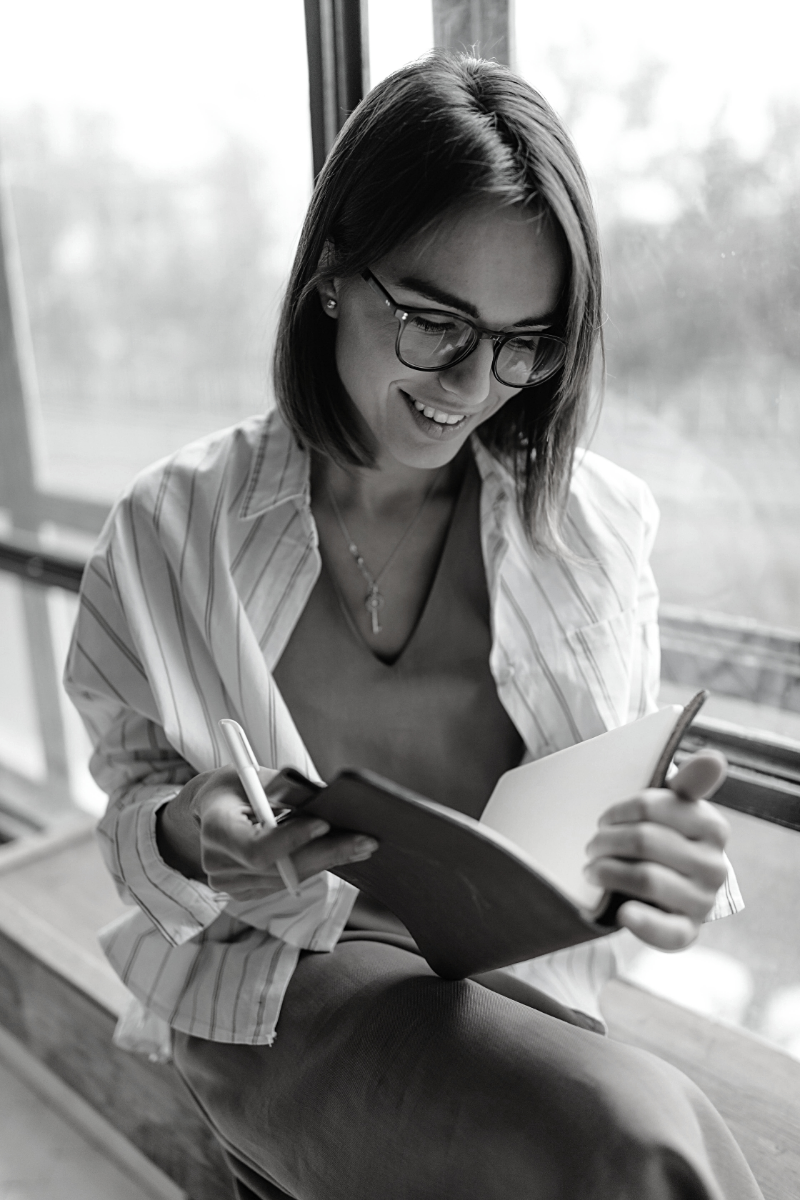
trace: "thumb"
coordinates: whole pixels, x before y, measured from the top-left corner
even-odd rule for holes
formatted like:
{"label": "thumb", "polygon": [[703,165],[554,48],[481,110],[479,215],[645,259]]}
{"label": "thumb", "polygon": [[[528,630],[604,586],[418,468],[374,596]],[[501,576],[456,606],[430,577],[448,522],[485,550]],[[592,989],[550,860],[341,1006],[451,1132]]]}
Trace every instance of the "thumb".
{"label": "thumb", "polygon": [[714,794],[727,776],[727,763],[725,757],[717,750],[707,748],[699,751],[687,759],[667,782],[667,786],[680,797],[691,800],[709,797]]}

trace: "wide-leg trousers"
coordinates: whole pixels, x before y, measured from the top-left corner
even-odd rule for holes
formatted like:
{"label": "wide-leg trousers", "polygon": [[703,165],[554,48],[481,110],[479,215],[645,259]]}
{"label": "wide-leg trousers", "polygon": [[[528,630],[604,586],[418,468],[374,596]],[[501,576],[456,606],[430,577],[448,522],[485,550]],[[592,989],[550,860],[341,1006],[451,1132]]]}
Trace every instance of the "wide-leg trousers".
{"label": "wide-leg trousers", "polygon": [[454,983],[438,979],[417,954],[378,941],[342,941],[331,954],[303,954],[287,992],[273,1047],[223,1044],[175,1034],[175,1063],[225,1151],[243,1200],[547,1200],[761,1200],[761,1193],[739,1149],[719,1114],[692,1081],[659,1059],[468,980]]}

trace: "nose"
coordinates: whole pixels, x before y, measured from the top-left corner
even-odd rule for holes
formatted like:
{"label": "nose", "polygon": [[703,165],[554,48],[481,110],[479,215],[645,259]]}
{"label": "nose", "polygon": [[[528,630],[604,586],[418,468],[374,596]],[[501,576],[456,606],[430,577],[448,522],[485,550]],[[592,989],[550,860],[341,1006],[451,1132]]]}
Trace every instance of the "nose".
{"label": "nose", "polygon": [[488,400],[492,384],[493,343],[489,338],[478,342],[476,348],[461,362],[441,370],[437,374],[441,387],[454,399],[463,401],[466,407],[476,407]]}

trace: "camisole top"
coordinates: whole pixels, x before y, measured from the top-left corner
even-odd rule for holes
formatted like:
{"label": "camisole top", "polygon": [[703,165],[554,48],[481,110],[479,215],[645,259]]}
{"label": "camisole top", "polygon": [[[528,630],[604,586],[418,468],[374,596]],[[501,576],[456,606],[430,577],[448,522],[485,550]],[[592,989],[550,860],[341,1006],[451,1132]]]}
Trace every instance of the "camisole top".
{"label": "camisole top", "polygon": [[417,623],[399,655],[390,663],[379,658],[363,639],[325,565],[275,670],[275,679],[299,732],[322,778],[328,781],[343,767],[367,768],[435,800],[478,818],[500,774],[519,764],[525,746],[500,701],[488,664],[491,645],[490,608],[479,533],[480,476],[470,453],[434,580]]}

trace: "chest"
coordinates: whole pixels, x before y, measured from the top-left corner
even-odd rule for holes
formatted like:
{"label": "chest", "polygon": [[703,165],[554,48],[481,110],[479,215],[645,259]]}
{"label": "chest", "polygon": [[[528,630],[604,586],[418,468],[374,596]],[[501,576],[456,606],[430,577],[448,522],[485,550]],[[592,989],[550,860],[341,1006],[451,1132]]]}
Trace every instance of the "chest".
{"label": "chest", "polygon": [[520,762],[523,741],[500,701],[490,667],[491,637],[489,601],[480,548],[477,486],[468,484],[461,494],[445,536],[443,549],[418,613],[409,612],[413,624],[399,652],[390,661],[374,652],[323,557],[323,569],[275,670],[275,680],[321,777],[328,779],[345,766],[368,767],[416,791],[478,816],[499,774]]}

